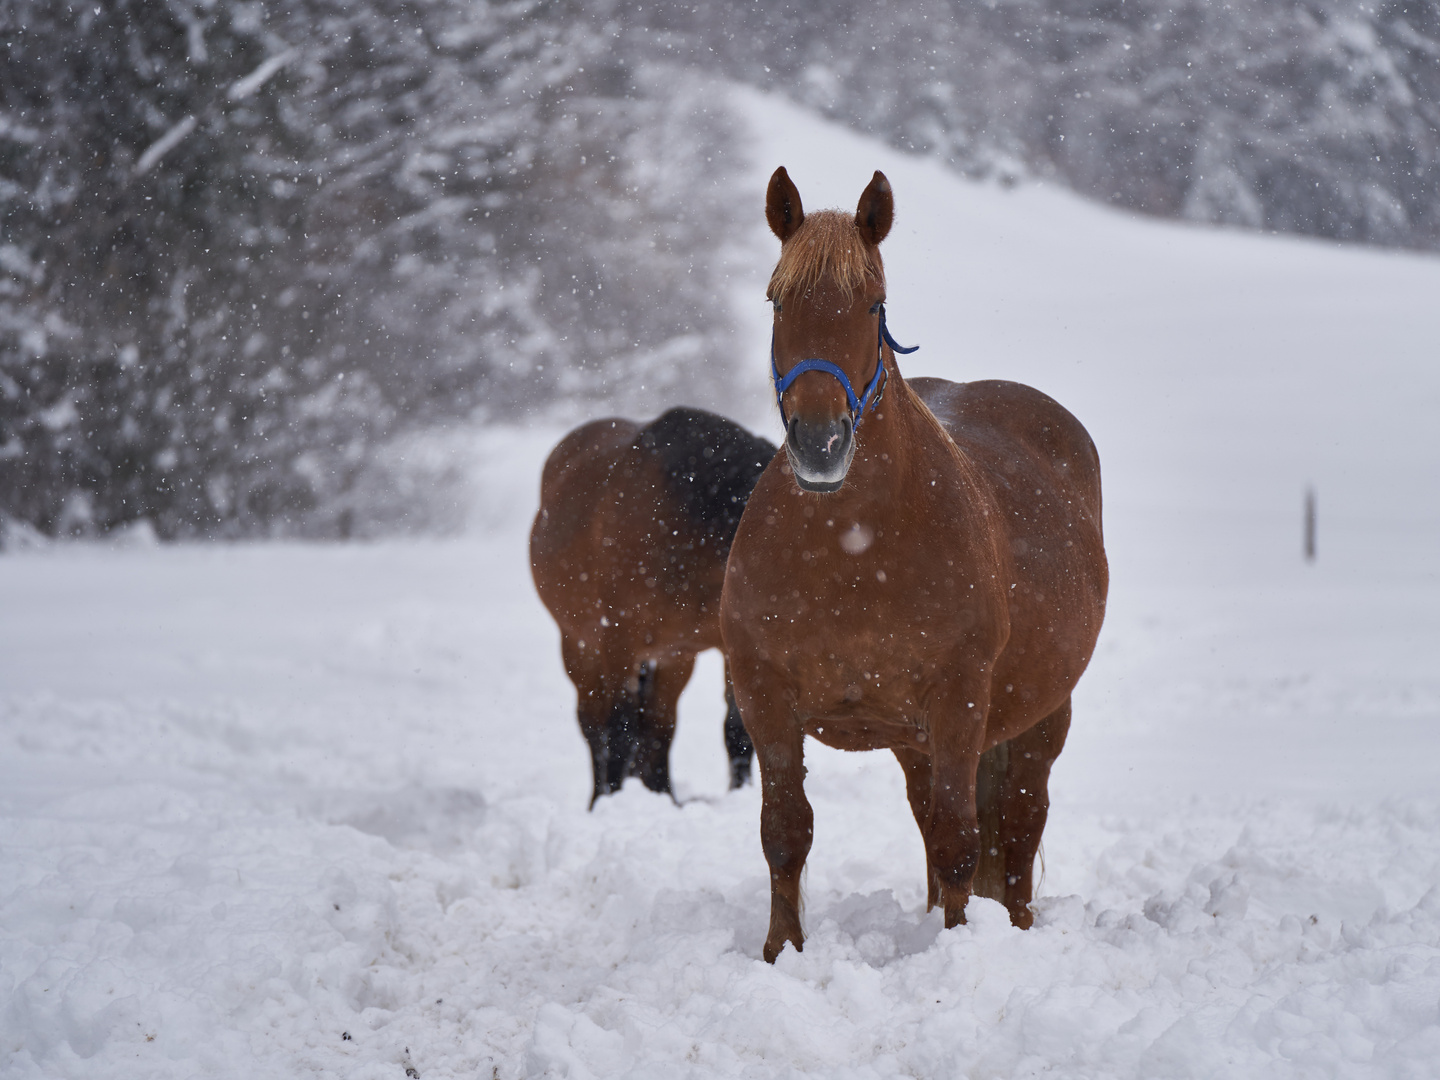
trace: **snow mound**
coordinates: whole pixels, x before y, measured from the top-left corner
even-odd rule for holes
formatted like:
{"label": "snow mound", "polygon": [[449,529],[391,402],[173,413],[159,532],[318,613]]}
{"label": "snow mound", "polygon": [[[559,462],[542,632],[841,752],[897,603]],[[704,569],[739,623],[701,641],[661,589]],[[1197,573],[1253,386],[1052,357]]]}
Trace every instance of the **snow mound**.
{"label": "snow mound", "polygon": [[[0,1071],[7,1079],[309,1076],[369,1080],[464,1077],[1433,1077],[1440,1057],[1440,676],[1435,533],[1436,262],[1140,222],[1042,190],[983,188],[770,104],[756,142],[756,182],[784,159],[811,205],[851,200],[878,164],[894,182],[901,212],[887,251],[896,332],[925,346],[907,373],[1025,378],[1054,394],[1091,426],[1105,463],[1113,590],[1105,632],[1076,698],[1074,727],[1054,773],[1035,928],[1016,932],[994,902],[973,900],[967,925],[949,930],[925,906],[923,852],[892,757],[806,748],[816,832],[806,878],[806,948],[761,962],[769,899],[754,787],[727,794],[720,662],[704,656],[683,702],[672,766],[680,805],[632,785],[587,813],[589,765],[553,628],[531,589],[523,544],[542,458],[558,430],[484,439],[472,536],[441,543],[179,547],[50,544],[0,557]],[[757,235],[750,342],[756,427],[774,423],[765,395],[764,242]],[[1320,560],[1300,562],[1300,490],[1311,466],[1321,495]]]}

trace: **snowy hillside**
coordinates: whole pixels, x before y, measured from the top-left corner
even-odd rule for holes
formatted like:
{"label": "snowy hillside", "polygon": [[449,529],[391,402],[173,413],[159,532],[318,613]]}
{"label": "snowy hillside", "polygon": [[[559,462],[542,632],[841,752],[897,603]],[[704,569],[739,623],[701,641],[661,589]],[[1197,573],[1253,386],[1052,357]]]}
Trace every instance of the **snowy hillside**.
{"label": "snowy hillside", "polygon": [[[553,627],[532,592],[523,548],[542,458],[560,432],[491,430],[476,440],[476,527],[465,541],[365,545],[53,546],[0,558],[0,1073],[7,1077],[645,1077],[710,1076],[1425,1077],[1440,1059],[1440,488],[1439,260],[1170,225],[1124,216],[1045,188],[981,186],[746,92],[736,102],[752,133],[753,172],[734,198],[753,208],[753,259],[736,287],[754,427],[778,434],[766,394],[764,282],[775,254],[760,209],[768,172],[785,163],[810,207],[852,204],[876,166],[896,188],[897,226],[886,246],[892,332],[917,352],[905,373],[1022,379],[1052,394],[1086,422],[1102,453],[1113,586],[1109,617],[1056,772],[1035,929],[1013,931],[998,904],[972,901],[969,926],[948,931],[924,907],[922,850],[893,758],[810,749],[816,840],[809,862],[806,952],[760,962],[769,898],[754,789],[726,795],[719,660],[707,656],[684,700],[674,762],[680,808],[633,785],[588,813],[589,769]],[[1319,493],[1319,560],[1301,561],[1301,496],[1308,483]]]}

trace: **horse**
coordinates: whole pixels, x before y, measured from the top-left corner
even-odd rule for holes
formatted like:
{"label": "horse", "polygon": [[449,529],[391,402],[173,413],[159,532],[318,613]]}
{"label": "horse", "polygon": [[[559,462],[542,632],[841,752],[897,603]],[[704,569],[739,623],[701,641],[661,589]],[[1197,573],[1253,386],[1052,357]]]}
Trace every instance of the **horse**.
{"label": "horse", "polygon": [[736,703],[757,751],[762,784],[761,842],[771,875],[771,919],[762,955],[772,963],[787,942],[802,950],[800,875],[812,842],[813,812],[804,790],[804,736],[844,750],[890,749],[898,760],[927,855],[927,910],[942,906],[946,928],[962,924],[971,891],[1002,901],[1015,927],[1030,927],[1034,863],[1048,811],[1048,777],[1070,727],[1072,693],[1093,652],[1104,615],[1109,576],[1102,535],[1099,458],[1091,437],[1073,415],[1040,391],[1009,381],[905,380],[895,359],[899,347],[886,326],[886,278],[879,248],[895,218],[892,186],[877,170],[851,216],[836,209],[805,215],[798,190],[782,166],[769,181],[765,215],[782,248],[767,291],[773,310],[771,373],[785,429],[784,452],[769,463],[750,497],[732,545],[719,611]]}
{"label": "horse", "polygon": [[[561,631],[563,664],[578,694],[577,719],[591,751],[594,784],[590,808],[600,796],[618,791],[627,776],[638,776],[649,790],[673,795],[668,767],[678,699],[691,676],[697,652],[720,647],[719,600],[729,548],[749,493],[778,448],[723,417],[697,409],[673,408],[645,426],[614,417],[588,423],[567,434],[550,453],[542,473],[540,506],[530,534],[531,569],[537,592]],[[724,733],[732,790],[749,781],[753,748],[737,711],[727,671]]]}

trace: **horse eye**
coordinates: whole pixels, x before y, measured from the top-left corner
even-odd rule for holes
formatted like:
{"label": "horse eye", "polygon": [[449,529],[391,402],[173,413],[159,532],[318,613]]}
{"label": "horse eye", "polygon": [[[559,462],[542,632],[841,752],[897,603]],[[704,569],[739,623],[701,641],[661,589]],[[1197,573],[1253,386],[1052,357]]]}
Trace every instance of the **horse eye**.
{"label": "horse eye", "polygon": [[771,300],[774,312],[781,312],[783,306],[781,301],[777,298]]}
{"label": "horse eye", "polygon": [[877,301],[870,307],[870,314],[874,315],[879,313],[883,305],[883,301]]}

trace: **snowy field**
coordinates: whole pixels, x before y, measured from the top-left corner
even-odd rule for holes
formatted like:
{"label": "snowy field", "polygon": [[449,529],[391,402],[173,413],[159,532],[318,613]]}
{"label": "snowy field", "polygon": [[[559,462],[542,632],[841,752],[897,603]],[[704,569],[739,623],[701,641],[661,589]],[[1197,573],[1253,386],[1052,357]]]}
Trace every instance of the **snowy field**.
{"label": "snowy field", "polygon": [[[1040,186],[977,185],[748,93],[736,103],[752,126],[753,254],[736,286],[752,368],[748,423],[778,435],[766,396],[764,284],[776,247],[763,230],[763,181],[783,162],[811,207],[853,204],[876,166],[896,188],[897,228],[885,246],[893,333],[922,350],[904,362],[907,374],[1019,378],[1052,393],[1088,425],[1102,453],[1113,586],[1107,624],[1056,770],[1035,929],[1015,932],[996,903],[972,901],[969,926],[948,931],[924,908],[923,853],[893,757],[812,749],[808,790],[816,810],[804,953],[759,960],[769,907],[755,789],[726,795],[719,660],[705,657],[684,700],[673,764],[681,807],[632,785],[588,814],[589,767],[551,623],[532,592],[523,544],[552,430],[489,432],[476,441],[477,524],[466,540],[355,545],[60,545],[0,557],[0,1074],[7,1078],[516,1077],[1436,1077],[1440,1066],[1440,260],[1136,220]],[[1319,493],[1319,560],[1301,560],[1301,499],[1307,483]]]}

